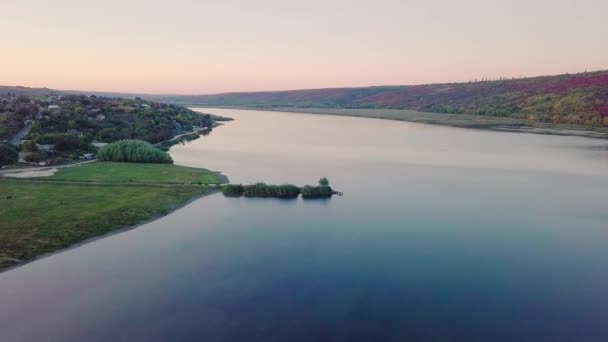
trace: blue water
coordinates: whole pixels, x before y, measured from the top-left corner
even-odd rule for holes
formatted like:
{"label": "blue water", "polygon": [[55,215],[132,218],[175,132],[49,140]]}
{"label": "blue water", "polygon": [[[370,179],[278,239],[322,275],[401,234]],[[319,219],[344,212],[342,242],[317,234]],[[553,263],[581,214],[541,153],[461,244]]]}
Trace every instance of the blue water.
{"label": "blue water", "polygon": [[155,222],[75,248],[0,274],[0,341],[276,341],[530,340],[604,340],[608,339],[608,157],[605,140],[478,131],[368,119],[232,110],[207,109],[203,111],[237,118],[202,139],[171,150],[178,164],[201,166],[223,171],[233,182],[292,182],[302,186],[326,175],[343,196],[321,201],[227,198],[220,195],[207,196]]}

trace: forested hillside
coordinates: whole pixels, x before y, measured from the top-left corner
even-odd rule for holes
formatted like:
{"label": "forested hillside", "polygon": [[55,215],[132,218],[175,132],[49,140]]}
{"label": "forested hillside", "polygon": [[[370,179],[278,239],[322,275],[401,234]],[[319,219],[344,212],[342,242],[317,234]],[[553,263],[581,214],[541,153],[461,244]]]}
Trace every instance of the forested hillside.
{"label": "forested hillside", "polygon": [[517,79],[483,80],[474,80],[464,83],[434,84],[428,85],[322,89],[266,92],[233,93],[193,96],[174,96],[156,97],[161,100],[177,103],[210,106],[283,107],[338,108],[383,108],[406,109],[429,112],[484,115],[502,117],[522,118],[531,121],[570,124],[592,127],[608,127],[608,71]]}
{"label": "forested hillside", "polygon": [[80,136],[89,141],[109,142],[124,139],[139,139],[154,143],[169,139],[177,134],[191,130],[195,127],[211,127],[212,123],[211,118],[197,113],[178,105],[147,101],[140,98],[130,99],[80,95],[58,95],[64,93],[43,89],[35,89],[29,93],[24,89],[31,89],[22,87],[21,91],[10,91],[0,94],[0,141],[10,139],[27,125],[32,125],[28,135],[29,139],[42,140],[51,135],[62,135],[66,134]]}

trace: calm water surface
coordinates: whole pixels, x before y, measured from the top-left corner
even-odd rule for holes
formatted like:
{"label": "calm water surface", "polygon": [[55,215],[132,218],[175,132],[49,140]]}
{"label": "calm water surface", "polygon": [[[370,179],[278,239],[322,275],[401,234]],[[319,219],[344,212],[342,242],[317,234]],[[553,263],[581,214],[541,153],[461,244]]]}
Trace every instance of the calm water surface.
{"label": "calm water surface", "polygon": [[203,139],[171,149],[177,163],[223,171],[233,182],[313,183],[324,175],[346,196],[320,201],[226,198],[217,194],[197,201],[164,218],[138,228],[72,249],[0,274],[0,341],[253,341],[287,340],[291,341],[516,340],[607,340],[608,334],[608,154],[606,141],[581,138],[477,131],[380,120],[254,111],[201,109],[206,112],[236,118]]}

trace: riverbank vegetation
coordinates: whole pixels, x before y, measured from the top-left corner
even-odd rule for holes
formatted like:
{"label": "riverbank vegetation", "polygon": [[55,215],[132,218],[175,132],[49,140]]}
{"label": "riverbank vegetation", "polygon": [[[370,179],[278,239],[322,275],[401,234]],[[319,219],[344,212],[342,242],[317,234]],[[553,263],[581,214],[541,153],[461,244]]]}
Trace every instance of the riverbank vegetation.
{"label": "riverbank vegetation", "polygon": [[263,183],[257,183],[248,185],[236,184],[228,184],[223,186],[222,189],[223,194],[227,197],[239,197],[243,196],[248,197],[273,198],[285,198],[283,199],[297,198],[301,193],[303,198],[307,199],[322,198],[329,198],[336,192],[329,186],[329,182],[327,178],[324,177],[319,180],[319,185],[315,186],[307,185],[301,188],[292,184],[274,185]]}
{"label": "riverbank vegetation", "polygon": [[35,258],[46,253],[61,249],[86,239],[104,234],[119,228],[131,226],[167,213],[195,198],[213,192],[215,188],[212,184],[226,183],[225,177],[205,169],[190,168],[168,164],[140,164],[94,162],[74,167],[61,169],[52,177],[25,179],[0,178],[0,270]]}
{"label": "riverbank vegetation", "polygon": [[0,144],[0,166],[3,166],[11,164],[17,161],[18,157],[18,151],[13,145],[9,144]]}
{"label": "riverbank vegetation", "polygon": [[452,114],[423,112],[401,109],[363,109],[301,108],[278,107],[263,109],[270,111],[290,112],[312,114],[372,118],[400,121],[465,128],[513,132],[520,132],[555,135],[576,136],[581,136],[593,138],[608,138],[608,127],[585,127],[573,125],[548,123],[515,118],[462,114]]}
{"label": "riverbank vegetation", "polygon": [[469,115],[516,119],[531,123],[562,124],[591,128],[608,128],[608,71],[513,79],[507,78],[472,80],[468,82],[441,84],[320,89],[262,92],[229,93],[210,95],[175,96],[160,97],[166,101],[182,104],[206,106],[236,106],[267,109],[280,107],[299,108],[345,109],[401,109],[444,114]]}
{"label": "riverbank vegetation", "polygon": [[173,161],[169,154],[146,142],[139,140],[123,140],[106,145],[98,150],[97,159],[101,161],[121,162],[142,163],[165,163],[172,164]]}
{"label": "riverbank vegetation", "polygon": [[260,197],[264,198],[268,197],[279,198],[295,198],[299,196],[300,192],[300,188],[291,184],[273,185],[262,183],[257,183],[248,185],[234,184],[230,184],[223,186],[222,191],[225,196],[230,197],[238,197],[242,196],[249,197]]}
{"label": "riverbank vegetation", "polygon": [[200,138],[200,134],[194,132],[192,133],[183,135],[177,138],[176,138],[162,142],[158,144],[157,143],[158,148],[162,150],[163,151],[168,152],[172,146],[179,144],[184,144],[187,142],[196,140]]}
{"label": "riverbank vegetation", "polygon": [[307,199],[322,198],[327,198],[331,197],[334,193],[333,189],[329,185],[325,185],[313,186],[307,185],[302,188],[301,192],[303,198]]}
{"label": "riverbank vegetation", "polygon": [[289,184],[277,185],[270,185],[263,183],[255,183],[257,184],[245,185],[243,187],[243,195],[246,197],[264,197],[287,198],[295,198],[300,194],[300,190],[297,186]]}

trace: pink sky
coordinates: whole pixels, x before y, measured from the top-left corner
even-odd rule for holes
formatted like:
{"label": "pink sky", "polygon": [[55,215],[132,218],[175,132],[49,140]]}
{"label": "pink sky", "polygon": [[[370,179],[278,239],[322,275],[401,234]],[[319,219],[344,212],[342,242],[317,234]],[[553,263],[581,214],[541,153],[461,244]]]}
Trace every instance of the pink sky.
{"label": "pink sky", "polygon": [[608,69],[608,26],[605,22],[608,1],[519,0],[509,1],[468,0],[458,1],[409,0],[345,1],[277,1],[111,0],[91,2],[72,0],[4,0],[0,5],[0,31],[8,38],[2,41],[0,84],[69,89],[148,93],[183,93],[196,94],[232,91],[247,91],[463,81],[475,78],[527,76]]}

